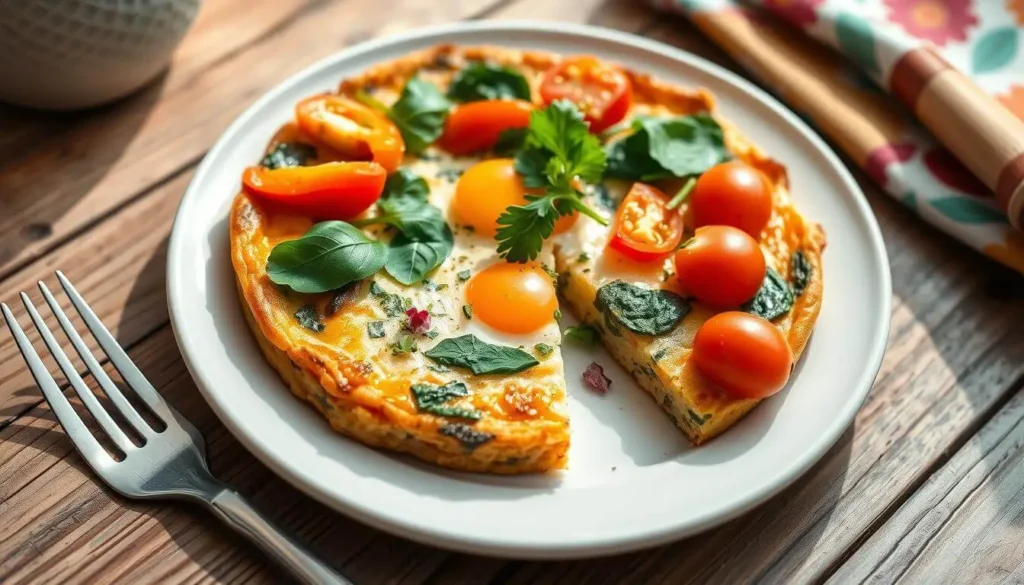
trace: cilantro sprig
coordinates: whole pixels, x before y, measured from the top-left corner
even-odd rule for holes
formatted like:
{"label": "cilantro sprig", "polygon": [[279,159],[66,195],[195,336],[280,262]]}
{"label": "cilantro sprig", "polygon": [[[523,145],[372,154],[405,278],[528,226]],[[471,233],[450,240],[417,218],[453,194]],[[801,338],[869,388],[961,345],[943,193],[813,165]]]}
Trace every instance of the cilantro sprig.
{"label": "cilantro sprig", "polygon": [[508,261],[523,262],[535,259],[541,250],[544,240],[551,236],[557,219],[577,211],[604,225],[609,225],[604,217],[584,203],[581,198],[587,183],[599,181],[604,173],[607,162],[605,153],[598,138],[591,134],[582,114],[571,101],[560,100],[532,113],[524,142],[515,159],[515,167],[526,187],[544,189],[540,195],[528,195],[526,205],[510,206],[498,219],[499,228],[496,235],[498,253]]}

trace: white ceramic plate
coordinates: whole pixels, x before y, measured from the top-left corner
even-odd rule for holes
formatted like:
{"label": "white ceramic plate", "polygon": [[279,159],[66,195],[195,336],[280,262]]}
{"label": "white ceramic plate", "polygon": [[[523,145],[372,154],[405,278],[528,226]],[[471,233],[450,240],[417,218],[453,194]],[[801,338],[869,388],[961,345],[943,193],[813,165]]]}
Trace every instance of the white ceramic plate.
{"label": "white ceramic plate", "polygon": [[[473,23],[436,27],[365,43],[326,59],[284,82],[253,105],[231,125],[203,161],[181,203],[172,234],[168,262],[168,295],[173,327],[184,359],[202,392],[226,426],[265,464],[307,494],[370,525],[422,542],[479,553],[530,558],[564,558],[613,553],[650,546],[704,530],[754,507],[793,481],[819,459],[849,425],[870,386],[882,358],[890,312],[890,275],[879,229],[853,179],[830,149],[798,118],[765,93],[730,72],[672,47],[610,30],[562,24],[516,23]],[[558,476],[501,477],[457,473],[368,448],[335,434],[315,412],[292,396],[262,357],[243,319],[229,258],[227,214],[243,168],[257,160],[273,131],[292,116],[292,105],[302,97],[335,87],[339,80],[373,65],[440,42],[503,45],[573,54],[592,53],[685,86],[710,88],[721,111],[757,144],[789,167],[794,199],[805,214],[824,225],[829,242],[825,255],[824,303],[816,330],[789,388],[759,406],[737,426],[700,449],[692,448],[649,398],[605,353],[564,346],[573,437],[569,469]],[[603,398],[585,390],[578,377],[587,364],[595,359],[607,367],[613,380],[611,392]]]}

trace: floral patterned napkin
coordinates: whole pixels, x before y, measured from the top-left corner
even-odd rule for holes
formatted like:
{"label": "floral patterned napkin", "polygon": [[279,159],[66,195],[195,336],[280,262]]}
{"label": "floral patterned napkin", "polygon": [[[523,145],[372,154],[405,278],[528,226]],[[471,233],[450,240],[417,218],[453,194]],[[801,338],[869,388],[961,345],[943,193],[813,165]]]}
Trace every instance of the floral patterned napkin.
{"label": "floral patterned napkin", "polygon": [[[802,117],[817,128],[892,195],[925,220],[998,261],[1024,273],[1024,235],[1012,228],[993,200],[993,194],[932,137],[893,96],[880,89],[894,61],[911,43],[932,42],[943,56],[1016,115],[1024,120],[1024,0],[744,0],[654,0],[655,6],[683,14]],[[824,43],[837,51],[823,50]]]}

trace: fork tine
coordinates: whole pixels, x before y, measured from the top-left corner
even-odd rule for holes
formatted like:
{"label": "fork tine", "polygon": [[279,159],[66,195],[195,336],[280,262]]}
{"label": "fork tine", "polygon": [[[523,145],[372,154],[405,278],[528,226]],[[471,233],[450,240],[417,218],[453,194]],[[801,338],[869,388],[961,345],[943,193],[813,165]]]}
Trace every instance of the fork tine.
{"label": "fork tine", "polygon": [[156,432],[141,417],[100,365],[87,347],[79,334],[53,296],[44,282],[39,281],[38,285],[47,303],[55,315],[61,327],[72,343],[76,351],[117,409],[140,434],[147,437],[153,436]]}
{"label": "fork tine", "polygon": [[136,366],[84,300],[72,284],[62,272],[58,270],[56,274],[63,288],[91,332],[125,381],[162,421],[168,425],[175,424],[175,420],[166,403]]}
{"label": "fork tine", "polygon": [[0,302],[0,308],[19,349],[29,368],[32,375],[57,419],[79,452],[94,469],[113,463],[113,460],[86,427],[56,383],[6,304]]}
{"label": "fork tine", "polygon": [[101,426],[103,430],[123,452],[127,453],[135,448],[127,436],[115,423],[88,387],[53,336],[48,327],[39,314],[27,294],[21,292],[21,298],[32,320],[58,365],[89,411]]}

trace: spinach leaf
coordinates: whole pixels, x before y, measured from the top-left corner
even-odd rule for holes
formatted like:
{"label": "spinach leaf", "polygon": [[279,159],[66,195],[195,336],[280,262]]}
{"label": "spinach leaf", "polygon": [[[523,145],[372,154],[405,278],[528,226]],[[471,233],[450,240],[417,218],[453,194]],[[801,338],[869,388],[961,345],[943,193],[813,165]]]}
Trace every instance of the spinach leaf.
{"label": "spinach leaf", "polygon": [[356,227],[341,221],[329,221],[316,224],[300,238],[280,243],[272,249],[267,262],[266,271],[271,281],[302,293],[320,293],[333,290],[352,282],[375,274],[388,261],[388,248],[382,243],[368,238]]}
{"label": "spinach leaf", "polygon": [[443,240],[448,227],[439,209],[419,199],[409,196],[405,196],[382,200],[377,204],[382,214],[356,222],[356,227],[363,227],[374,224],[387,224],[393,226],[410,239],[418,241],[439,241]]}
{"label": "spinach leaf", "polygon": [[469,408],[452,407],[445,404],[456,398],[468,396],[469,392],[465,384],[461,382],[452,381],[442,386],[423,383],[411,385],[411,391],[419,412],[427,412],[440,416],[462,418],[472,420],[479,420],[482,416],[480,412]]}
{"label": "spinach leaf", "polygon": [[394,278],[403,284],[408,285],[421,281],[429,272],[440,266],[450,253],[453,247],[454,237],[447,224],[443,224],[439,238],[433,239],[416,240],[405,233],[400,233],[391,240],[385,267],[386,271]]}
{"label": "spinach leaf", "polygon": [[430,190],[427,182],[413,171],[406,167],[402,167],[387,177],[381,198],[382,202],[399,198],[414,198],[425,202],[428,199]]}
{"label": "spinach leaf", "polygon": [[294,142],[287,142],[285,143],[278,143],[262,160],[260,165],[269,169],[275,169],[289,167],[304,166],[310,160],[318,156],[315,147],[304,143]]}
{"label": "spinach leaf", "polygon": [[367,324],[367,330],[369,338],[373,339],[378,338],[383,338],[386,334],[384,321],[376,320],[378,321],[372,321]]}
{"label": "spinach leaf", "polygon": [[518,348],[488,344],[471,334],[460,337],[445,339],[423,354],[427,357],[443,365],[470,369],[475,374],[516,373],[538,365],[539,361],[528,353]]}
{"label": "spinach leaf", "polygon": [[517,99],[531,101],[531,91],[529,83],[524,76],[512,68],[479,62],[469,64],[456,74],[448,91],[448,97],[454,100],[464,102],[499,99]]}
{"label": "spinach leaf", "polygon": [[675,118],[642,118],[633,121],[633,134],[610,144],[607,148],[608,161],[606,175],[615,178],[647,181],[700,174],[712,166],[730,159],[721,127],[709,114],[697,114]]}
{"label": "spinach leaf", "polygon": [[315,307],[308,304],[299,308],[294,314],[297,321],[304,327],[316,333],[322,332],[325,327]]}
{"label": "spinach leaf", "polygon": [[799,250],[794,252],[791,258],[790,276],[794,293],[798,296],[802,294],[810,280],[814,269],[802,251]]}
{"label": "spinach leaf", "polygon": [[414,77],[406,83],[398,101],[386,112],[398,128],[409,151],[413,153],[419,153],[440,137],[451,106],[450,102],[435,85],[418,77]]}
{"label": "spinach leaf", "polygon": [[606,325],[614,334],[620,325],[636,333],[644,335],[659,335],[673,330],[689,312],[690,306],[688,302],[677,294],[665,290],[644,288],[622,281],[615,281],[601,287],[597,293],[596,307],[604,314]]}
{"label": "spinach leaf", "polygon": [[492,434],[476,430],[467,424],[457,423],[450,423],[443,426],[438,430],[440,434],[454,438],[460,442],[463,447],[467,452],[471,452],[481,445],[493,440],[496,437]]}
{"label": "spinach leaf", "polygon": [[795,299],[793,292],[789,285],[778,272],[768,267],[762,286],[751,301],[743,305],[742,309],[771,321],[789,312],[792,308]]}

